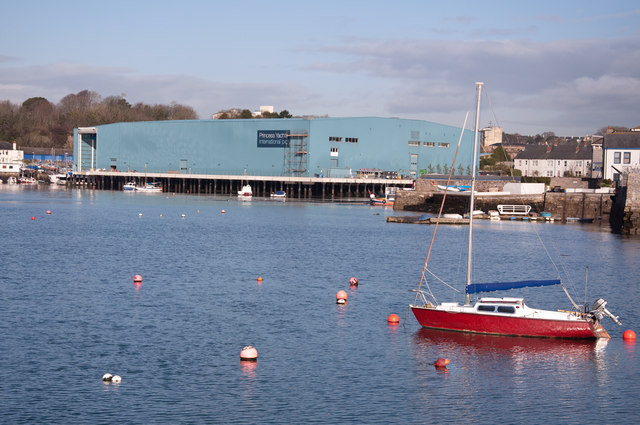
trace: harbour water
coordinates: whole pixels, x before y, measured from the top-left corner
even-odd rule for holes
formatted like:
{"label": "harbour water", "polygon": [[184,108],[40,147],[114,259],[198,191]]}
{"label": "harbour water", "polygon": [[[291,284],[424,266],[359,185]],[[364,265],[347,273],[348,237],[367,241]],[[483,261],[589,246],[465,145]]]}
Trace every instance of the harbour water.
{"label": "harbour water", "polygon": [[[556,266],[578,303],[584,302],[586,265],[588,269],[587,301],[605,297],[609,309],[623,320],[623,327],[604,321],[613,339],[596,343],[471,335],[422,330],[407,309],[417,288],[433,226],[385,223],[389,208],[343,203],[278,202],[262,198],[246,202],[223,197],[132,193],[2,185],[0,189],[0,218],[3,240],[0,250],[0,341],[0,415],[3,423],[434,423],[635,423],[640,412],[639,345],[622,341],[624,329],[639,330],[640,239],[615,236],[599,226],[511,222],[480,222],[474,229],[474,276],[477,281],[556,278]],[[428,268],[457,289],[461,289],[466,269],[466,226],[441,226]],[[531,307],[569,308],[561,288],[528,289],[522,292]],[[441,301],[463,301],[463,295],[430,278],[429,284]],[[256,363],[241,362],[238,355],[244,345],[255,345],[260,355]],[[104,384],[100,379],[107,371],[122,376],[121,384]],[[438,371],[431,365],[439,356],[451,359],[447,371]],[[350,296],[345,306],[335,304],[335,293],[343,288]],[[386,317],[393,312],[400,316],[400,326],[387,325]],[[358,288],[348,288],[352,275],[360,279]],[[131,281],[136,273],[144,278],[139,288]]]}

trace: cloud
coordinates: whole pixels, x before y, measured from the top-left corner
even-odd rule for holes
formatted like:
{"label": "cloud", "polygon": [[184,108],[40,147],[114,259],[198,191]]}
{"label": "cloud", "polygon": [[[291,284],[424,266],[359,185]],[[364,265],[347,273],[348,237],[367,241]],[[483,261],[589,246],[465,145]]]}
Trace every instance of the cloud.
{"label": "cloud", "polygon": [[0,86],[0,100],[9,100],[18,104],[31,97],[42,96],[55,103],[68,94],[87,89],[96,92],[102,96],[123,95],[132,104],[140,102],[147,104],[176,102],[194,108],[201,118],[208,118],[212,113],[232,107],[255,108],[264,104],[287,105],[290,109],[299,101],[313,95],[306,88],[290,83],[230,83],[208,80],[188,75],[142,75],[127,67],[99,67],[70,63],[58,63],[49,65],[22,67],[0,67],[0,81],[5,81]]}
{"label": "cloud", "polygon": [[[339,70],[389,82],[385,93],[379,97],[384,100],[385,109],[389,115],[415,115],[425,117],[434,114],[446,114],[467,109],[469,104],[469,95],[475,81],[485,81],[487,90],[493,95],[494,107],[505,112],[505,116],[512,118],[511,110],[517,110],[521,115],[516,121],[529,129],[544,131],[545,126],[556,125],[568,131],[586,132],[619,120],[629,126],[640,124],[633,111],[640,110],[640,41],[636,38],[602,40],[562,40],[550,42],[535,42],[526,40],[474,41],[408,40],[384,41],[369,40],[350,44],[326,46],[322,50],[340,58],[327,67],[319,62],[313,68],[327,72]],[[588,120],[569,119],[571,114],[579,118],[584,112],[589,114]],[[557,117],[562,117],[566,121],[560,122]]]}

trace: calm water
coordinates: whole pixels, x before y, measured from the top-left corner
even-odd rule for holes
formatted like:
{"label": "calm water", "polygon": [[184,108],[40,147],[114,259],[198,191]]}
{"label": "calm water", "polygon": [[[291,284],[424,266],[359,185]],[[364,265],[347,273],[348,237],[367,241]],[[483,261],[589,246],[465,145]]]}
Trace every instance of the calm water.
{"label": "calm water", "polygon": [[[558,276],[537,238],[542,240],[579,303],[584,301],[585,266],[589,266],[588,303],[604,296],[611,311],[621,317],[623,327],[604,322],[613,337],[607,344],[464,335],[422,330],[407,309],[421,272],[433,227],[385,223],[384,216],[394,211],[369,206],[254,200],[250,202],[210,197],[17,187],[0,186],[0,222],[2,226],[0,306],[0,416],[4,423],[504,423],[633,423],[640,412],[639,347],[621,340],[625,328],[640,332],[639,301],[640,240],[615,236],[594,226],[500,222],[480,222],[476,228],[474,275],[477,281]],[[429,268],[457,288],[465,278],[464,228],[441,226]],[[560,288],[529,289],[524,294],[531,306],[570,307]],[[440,300],[462,300],[462,296],[431,279],[430,284]],[[238,356],[244,345],[257,346],[259,362],[243,365]],[[431,364],[438,356],[451,359],[448,372],[438,372]],[[121,384],[103,385],[100,377],[108,371],[123,377]],[[335,293],[342,288],[350,294],[347,306],[335,305]],[[386,319],[391,312],[400,315],[401,326],[388,326]],[[135,274],[143,275],[143,284],[136,289],[131,280]],[[349,277],[358,276],[360,287],[349,290]]]}

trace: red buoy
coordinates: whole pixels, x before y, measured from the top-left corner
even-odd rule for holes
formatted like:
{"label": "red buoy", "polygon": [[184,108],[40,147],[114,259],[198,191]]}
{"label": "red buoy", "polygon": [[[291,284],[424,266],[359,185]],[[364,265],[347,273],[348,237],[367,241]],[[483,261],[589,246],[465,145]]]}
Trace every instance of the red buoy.
{"label": "red buoy", "polygon": [[625,330],[623,334],[623,340],[628,341],[635,341],[636,339],[636,333],[632,330]]}
{"label": "red buoy", "polygon": [[35,220],[35,216],[32,216],[31,219],[33,222]]}
{"label": "red buoy", "polygon": [[258,282],[262,282],[263,278],[262,280],[262,277],[258,277],[257,280]]}
{"label": "red buoy", "polygon": [[388,317],[388,323],[391,324],[398,324],[399,322],[399,316],[396,314],[390,314]]}
{"label": "red buoy", "polygon": [[252,346],[246,346],[241,350],[240,357],[242,361],[257,361],[258,353],[256,348]]}
{"label": "red buoy", "polygon": [[349,280],[350,285],[353,286],[357,286],[358,284],[358,279],[355,277],[351,277]]}
{"label": "red buoy", "polygon": [[142,281],[142,276],[140,275],[135,275],[133,279],[134,283],[141,283]]}
{"label": "red buoy", "polygon": [[49,210],[47,210],[46,213],[47,215],[51,215],[51,211]]}
{"label": "red buoy", "polygon": [[337,292],[336,297],[336,303],[343,304],[347,302],[348,295],[347,295],[346,291],[342,290],[341,290]]}
{"label": "red buoy", "polygon": [[438,368],[443,368],[447,366],[450,362],[450,359],[438,358],[434,364],[435,367]]}

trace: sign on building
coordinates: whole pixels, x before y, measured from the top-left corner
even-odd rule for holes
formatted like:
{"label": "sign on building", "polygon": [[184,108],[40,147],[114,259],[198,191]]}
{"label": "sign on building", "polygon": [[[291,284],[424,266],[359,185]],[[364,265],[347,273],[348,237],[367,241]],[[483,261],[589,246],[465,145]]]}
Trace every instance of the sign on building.
{"label": "sign on building", "polygon": [[290,130],[257,130],[257,148],[284,148],[288,147]]}

